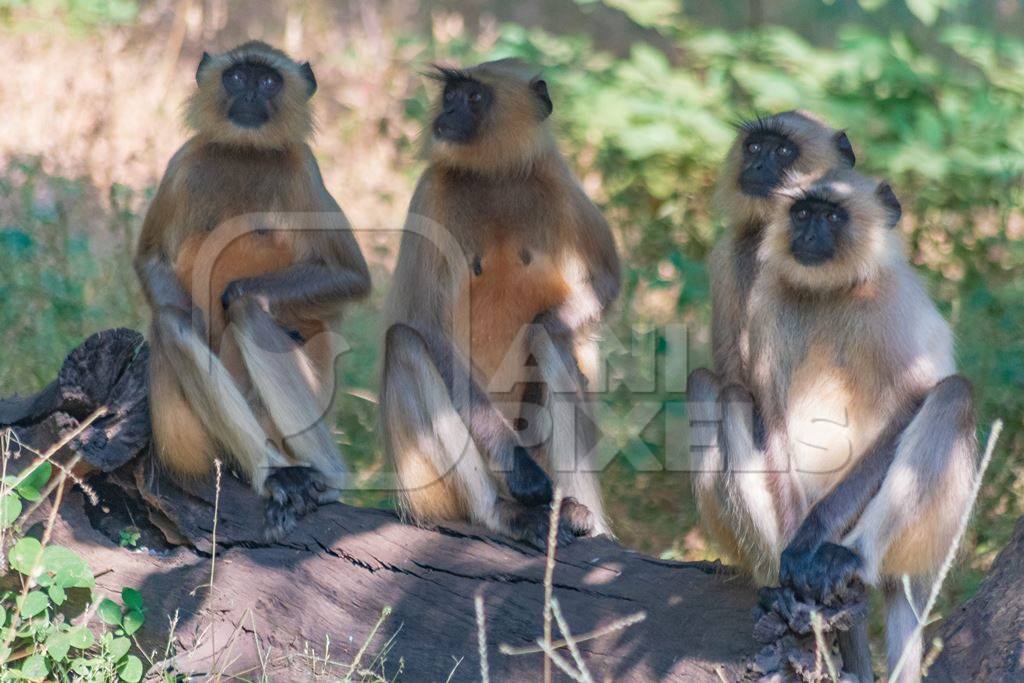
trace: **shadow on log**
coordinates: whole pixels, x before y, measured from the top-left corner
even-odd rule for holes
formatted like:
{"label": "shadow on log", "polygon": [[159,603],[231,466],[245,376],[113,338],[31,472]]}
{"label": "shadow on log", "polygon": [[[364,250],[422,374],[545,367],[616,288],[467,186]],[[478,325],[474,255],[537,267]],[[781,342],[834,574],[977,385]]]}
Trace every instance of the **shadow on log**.
{"label": "shadow on log", "polygon": [[[225,476],[220,496],[215,561],[213,557],[213,490],[186,493],[172,489],[146,457],[116,472],[94,478],[105,512],[94,509],[78,491],[66,496],[52,538],[83,555],[99,575],[98,588],[116,595],[123,586],[138,587],[147,605],[146,625],[138,635],[145,650],[163,653],[168,643],[168,622],[177,613],[170,658],[154,667],[152,675],[169,669],[201,676],[218,673],[276,681],[313,680],[317,670],[332,680],[341,679],[369,637],[359,666],[389,680],[402,667],[408,680],[480,680],[473,597],[483,595],[491,680],[538,680],[541,654],[509,656],[499,653],[499,645],[528,646],[542,634],[544,555],[529,548],[464,527],[425,529],[403,524],[390,512],[334,504],[308,515],[286,541],[268,545],[261,540],[260,501],[239,481]],[[642,611],[647,619],[614,633],[580,643],[583,658],[596,680],[722,681],[743,678],[747,659],[761,647],[752,640],[754,595],[745,582],[717,564],[665,562],[627,550],[607,539],[584,539],[558,551],[552,590],[576,635],[585,634]],[[155,546],[140,552],[117,547],[119,529],[134,523]],[[370,633],[386,607],[391,612],[371,639]]]}
{"label": "shadow on log", "polygon": [[1024,517],[1017,521],[1013,536],[1007,547],[1001,551],[975,596],[952,611],[933,633],[941,639],[943,649],[929,672],[929,680],[944,681],[1024,681]]}

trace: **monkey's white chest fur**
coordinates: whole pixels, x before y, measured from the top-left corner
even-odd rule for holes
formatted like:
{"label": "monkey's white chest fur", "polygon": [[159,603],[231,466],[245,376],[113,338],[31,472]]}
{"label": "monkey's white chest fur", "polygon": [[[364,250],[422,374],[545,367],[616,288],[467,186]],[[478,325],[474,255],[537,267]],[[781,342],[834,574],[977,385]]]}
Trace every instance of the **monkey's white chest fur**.
{"label": "monkey's white chest fur", "polygon": [[884,407],[877,405],[877,399],[861,395],[856,388],[864,384],[856,382],[849,369],[835,364],[827,351],[812,348],[793,374],[786,400],[786,443],[790,467],[808,503],[812,504],[826,494],[848,471],[880,433],[884,423],[881,417]]}

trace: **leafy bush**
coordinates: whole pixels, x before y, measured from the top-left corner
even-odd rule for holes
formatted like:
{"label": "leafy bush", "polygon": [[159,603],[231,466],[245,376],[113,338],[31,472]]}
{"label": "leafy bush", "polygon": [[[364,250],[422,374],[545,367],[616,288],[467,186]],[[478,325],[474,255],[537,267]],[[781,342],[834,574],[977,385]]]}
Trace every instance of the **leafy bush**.
{"label": "leafy bush", "polygon": [[[7,555],[7,566],[21,577],[22,591],[7,590],[0,593],[0,681],[30,680],[88,681],[102,683],[118,680],[134,683],[143,678],[142,660],[129,652],[132,645],[131,637],[144,623],[144,606],[140,593],[130,587],[122,590],[123,607],[108,599],[99,601],[95,612],[109,627],[98,639],[87,623],[72,623],[66,610],[70,592],[82,591],[91,602],[95,585],[94,575],[85,560],[72,550],[58,545],[45,545],[32,536],[21,536],[11,547]],[[24,502],[34,503],[40,501],[53,469],[49,462],[44,462],[22,477],[8,476],[4,481],[0,509],[0,523],[5,533],[15,533]]]}

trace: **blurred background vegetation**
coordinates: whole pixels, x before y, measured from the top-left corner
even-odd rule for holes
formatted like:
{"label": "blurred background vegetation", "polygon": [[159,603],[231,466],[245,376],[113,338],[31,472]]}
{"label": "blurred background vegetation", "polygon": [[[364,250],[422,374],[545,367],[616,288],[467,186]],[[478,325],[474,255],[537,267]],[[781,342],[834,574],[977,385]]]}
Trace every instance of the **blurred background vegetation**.
{"label": "blurred background vegetation", "polygon": [[[944,606],[970,595],[1024,509],[1024,336],[1024,222],[1021,179],[1024,172],[1024,8],[1018,0],[702,1],[486,0],[280,3],[209,0],[138,2],[134,0],[0,0],[0,392],[32,391],[53,376],[66,352],[91,332],[117,324],[143,328],[146,318],[129,259],[148,201],[170,155],[186,138],[180,115],[202,50],[222,50],[248,38],[262,38],[312,62],[321,85],[315,101],[320,126],[314,145],[329,188],[349,214],[373,268],[377,290],[371,303],[354,309],[344,332],[354,348],[342,361],[345,390],[336,407],[339,435],[361,481],[370,482],[382,465],[376,422],[378,315],[413,182],[423,166],[418,154],[430,90],[422,74],[431,62],[467,63],[514,54],[545,67],[562,146],[590,194],[606,212],[626,261],[624,293],[611,326],[626,341],[633,330],[650,330],[654,349],[660,325],[682,321],[688,326],[692,366],[708,361],[708,287],[704,260],[719,229],[707,206],[717,167],[734,133],[730,123],[753,114],[799,107],[815,110],[851,134],[861,168],[891,180],[905,206],[903,228],[912,257],[957,332],[961,370],[975,382],[983,439],[996,416],[1007,422],[960,565],[947,585]],[[618,456],[602,477],[611,515],[623,543],[665,557],[690,559],[719,556],[698,528],[686,476],[636,467],[636,460]],[[624,418],[606,423],[608,438],[628,451],[637,427]],[[642,431],[643,443],[660,459],[666,432],[658,419]],[[351,496],[359,504],[390,505],[387,492],[367,491]],[[621,409],[637,398],[621,385],[607,400]]]}

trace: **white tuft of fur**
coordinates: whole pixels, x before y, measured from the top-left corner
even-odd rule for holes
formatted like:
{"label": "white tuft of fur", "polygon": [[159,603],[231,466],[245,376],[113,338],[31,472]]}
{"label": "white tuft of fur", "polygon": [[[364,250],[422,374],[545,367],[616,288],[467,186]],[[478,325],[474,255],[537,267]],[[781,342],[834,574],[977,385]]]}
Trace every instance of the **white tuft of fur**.
{"label": "white tuft of fur", "polygon": [[331,489],[344,490],[347,476],[345,465],[325,418],[331,400],[321,401],[312,388],[318,384],[317,372],[310,360],[297,345],[255,301],[249,301],[233,307],[229,329],[239,346],[247,370],[261,400],[295,458],[317,470]]}
{"label": "white tuft of fur", "polygon": [[157,319],[160,331],[167,333],[170,349],[178,352],[179,380],[186,395],[194,405],[196,412],[207,428],[225,448],[236,464],[245,472],[254,490],[262,495],[265,481],[271,468],[289,465],[288,461],[270,442],[247,401],[220,360],[192,328],[187,317],[180,313],[160,312]]}

